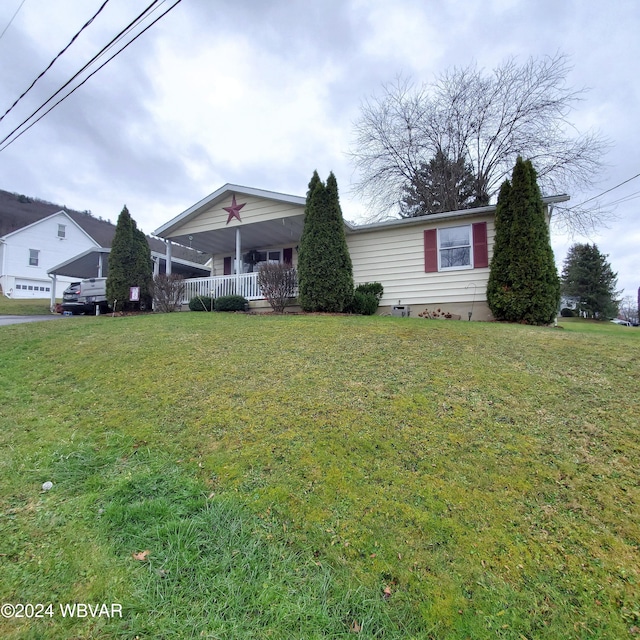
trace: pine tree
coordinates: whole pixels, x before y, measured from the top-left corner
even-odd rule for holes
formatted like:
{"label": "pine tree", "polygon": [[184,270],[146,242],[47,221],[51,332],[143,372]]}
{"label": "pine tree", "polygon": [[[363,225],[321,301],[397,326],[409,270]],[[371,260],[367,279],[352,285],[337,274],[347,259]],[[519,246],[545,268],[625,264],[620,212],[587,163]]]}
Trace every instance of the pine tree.
{"label": "pine tree", "polygon": [[142,231],[138,229],[136,224],[125,205],[119,216],[109,258],[109,274],[107,280],[107,297],[110,303],[117,301],[117,309],[124,309],[140,308],[140,303],[129,303],[130,287],[137,286],[141,289],[141,302],[150,305],[149,293],[152,276],[152,265],[148,243]]}
{"label": "pine tree", "polygon": [[618,314],[617,285],[617,277],[607,260],[607,256],[600,253],[596,244],[574,244],[569,250],[563,266],[562,279],[562,295],[575,300],[577,310],[587,317],[601,319],[614,317]]}
{"label": "pine tree", "polygon": [[339,199],[337,182],[333,173],[329,175],[325,186],[315,171],[309,184],[305,209],[305,220],[299,250],[298,263],[299,302],[304,311],[340,312],[350,303],[353,293],[352,264],[347,245],[342,214]]}
{"label": "pine tree", "polygon": [[560,285],[555,263],[541,194],[538,186],[536,173],[531,162],[518,159],[514,168],[510,187],[503,184],[496,214],[496,237],[487,292],[488,303],[495,319],[539,325],[549,324],[555,318],[560,298]]}
{"label": "pine tree", "polygon": [[472,166],[462,156],[456,161],[451,160],[439,149],[435,156],[427,163],[422,163],[410,183],[403,190],[403,196],[400,203],[400,212],[402,217],[414,217],[436,213],[459,210],[488,204],[488,198],[479,201],[475,196],[476,188],[476,181]]}

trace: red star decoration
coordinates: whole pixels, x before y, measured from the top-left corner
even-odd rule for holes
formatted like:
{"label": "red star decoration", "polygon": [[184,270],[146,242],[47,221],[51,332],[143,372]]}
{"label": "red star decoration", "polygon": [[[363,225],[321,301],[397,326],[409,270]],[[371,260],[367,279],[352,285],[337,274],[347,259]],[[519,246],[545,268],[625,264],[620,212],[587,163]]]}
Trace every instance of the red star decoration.
{"label": "red star decoration", "polygon": [[241,219],[239,214],[240,210],[244,207],[246,203],[241,204],[237,205],[235,194],[233,194],[232,199],[232,205],[229,207],[223,207],[223,209],[229,213],[229,215],[226,224],[228,224],[234,218],[241,222]]}

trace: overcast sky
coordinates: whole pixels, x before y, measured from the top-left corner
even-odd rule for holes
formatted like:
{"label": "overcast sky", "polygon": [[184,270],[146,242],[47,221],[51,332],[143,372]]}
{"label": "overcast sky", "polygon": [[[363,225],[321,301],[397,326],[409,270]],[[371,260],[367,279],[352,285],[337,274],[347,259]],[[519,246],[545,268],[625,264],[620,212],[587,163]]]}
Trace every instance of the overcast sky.
{"label": "overcast sky", "polygon": [[[639,130],[640,102],[640,5],[636,0],[601,2],[590,0],[298,0],[185,0],[25,134],[0,153],[0,189],[37,197],[115,221],[125,203],[140,227],[148,234],[227,182],[303,196],[314,168],[325,178],[332,169],[337,176],[344,217],[357,222],[366,212],[362,203],[351,196],[350,185],[357,179],[347,154],[362,101],[401,74],[421,84],[452,65],[465,66],[473,62],[489,71],[507,58],[569,54],[573,68],[568,79],[572,86],[591,89],[571,117],[580,131],[595,128],[612,141],[606,170],[587,192],[569,194],[576,204],[640,174]],[[1,0],[0,9],[0,67],[0,115],[4,113],[105,0]],[[152,0],[110,0],[104,10],[20,103],[0,123],[0,140],[12,131],[148,5]],[[617,218],[590,238],[553,235],[553,246],[560,266],[572,241],[595,241],[619,275],[619,287],[635,297],[640,281],[638,258],[640,243],[640,177],[602,197],[603,204],[627,199],[616,207]]]}

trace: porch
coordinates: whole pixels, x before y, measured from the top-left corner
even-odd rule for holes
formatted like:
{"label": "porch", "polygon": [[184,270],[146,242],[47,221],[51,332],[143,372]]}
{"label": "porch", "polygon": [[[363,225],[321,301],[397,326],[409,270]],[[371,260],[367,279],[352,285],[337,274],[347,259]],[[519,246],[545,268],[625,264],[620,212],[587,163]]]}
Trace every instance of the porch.
{"label": "porch", "polygon": [[258,284],[258,272],[240,274],[184,279],[184,288],[183,304],[187,304],[192,297],[201,296],[208,296],[216,299],[222,296],[231,295],[239,295],[250,301],[265,299]]}

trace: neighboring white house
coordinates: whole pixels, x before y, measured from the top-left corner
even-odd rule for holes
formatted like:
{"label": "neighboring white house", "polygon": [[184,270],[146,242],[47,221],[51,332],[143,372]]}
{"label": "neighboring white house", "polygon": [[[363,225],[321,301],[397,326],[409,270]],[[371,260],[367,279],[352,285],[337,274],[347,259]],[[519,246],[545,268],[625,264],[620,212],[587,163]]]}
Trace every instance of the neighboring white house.
{"label": "neighboring white house", "polygon": [[[495,205],[365,225],[345,224],[346,239],[352,259],[355,284],[378,281],[385,287],[379,312],[388,312],[395,306],[410,307],[412,316],[426,309],[459,315],[465,319],[472,313],[473,319],[486,320],[492,318],[485,297],[493,246]],[[155,235],[199,250],[212,256],[211,277],[187,280],[187,298],[196,294],[217,296],[236,292],[246,297],[254,308],[266,306],[257,284],[257,267],[261,262],[276,261],[297,265],[297,251],[304,223],[305,198],[234,185],[227,184],[191,207],[155,231]],[[570,197],[563,195],[543,198],[545,205],[567,201]]]}
{"label": "neighboring white house", "polygon": [[0,237],[0,282],[4,296],[15,298],[42,298],[61,297],[64,290],[74,278],[60,278],[56,284],[56,292],[52,291],[53,281],[48,275],[48,269],[85,251],[99,247],[98,243],[86,232],[64,211],[60,211]]}

